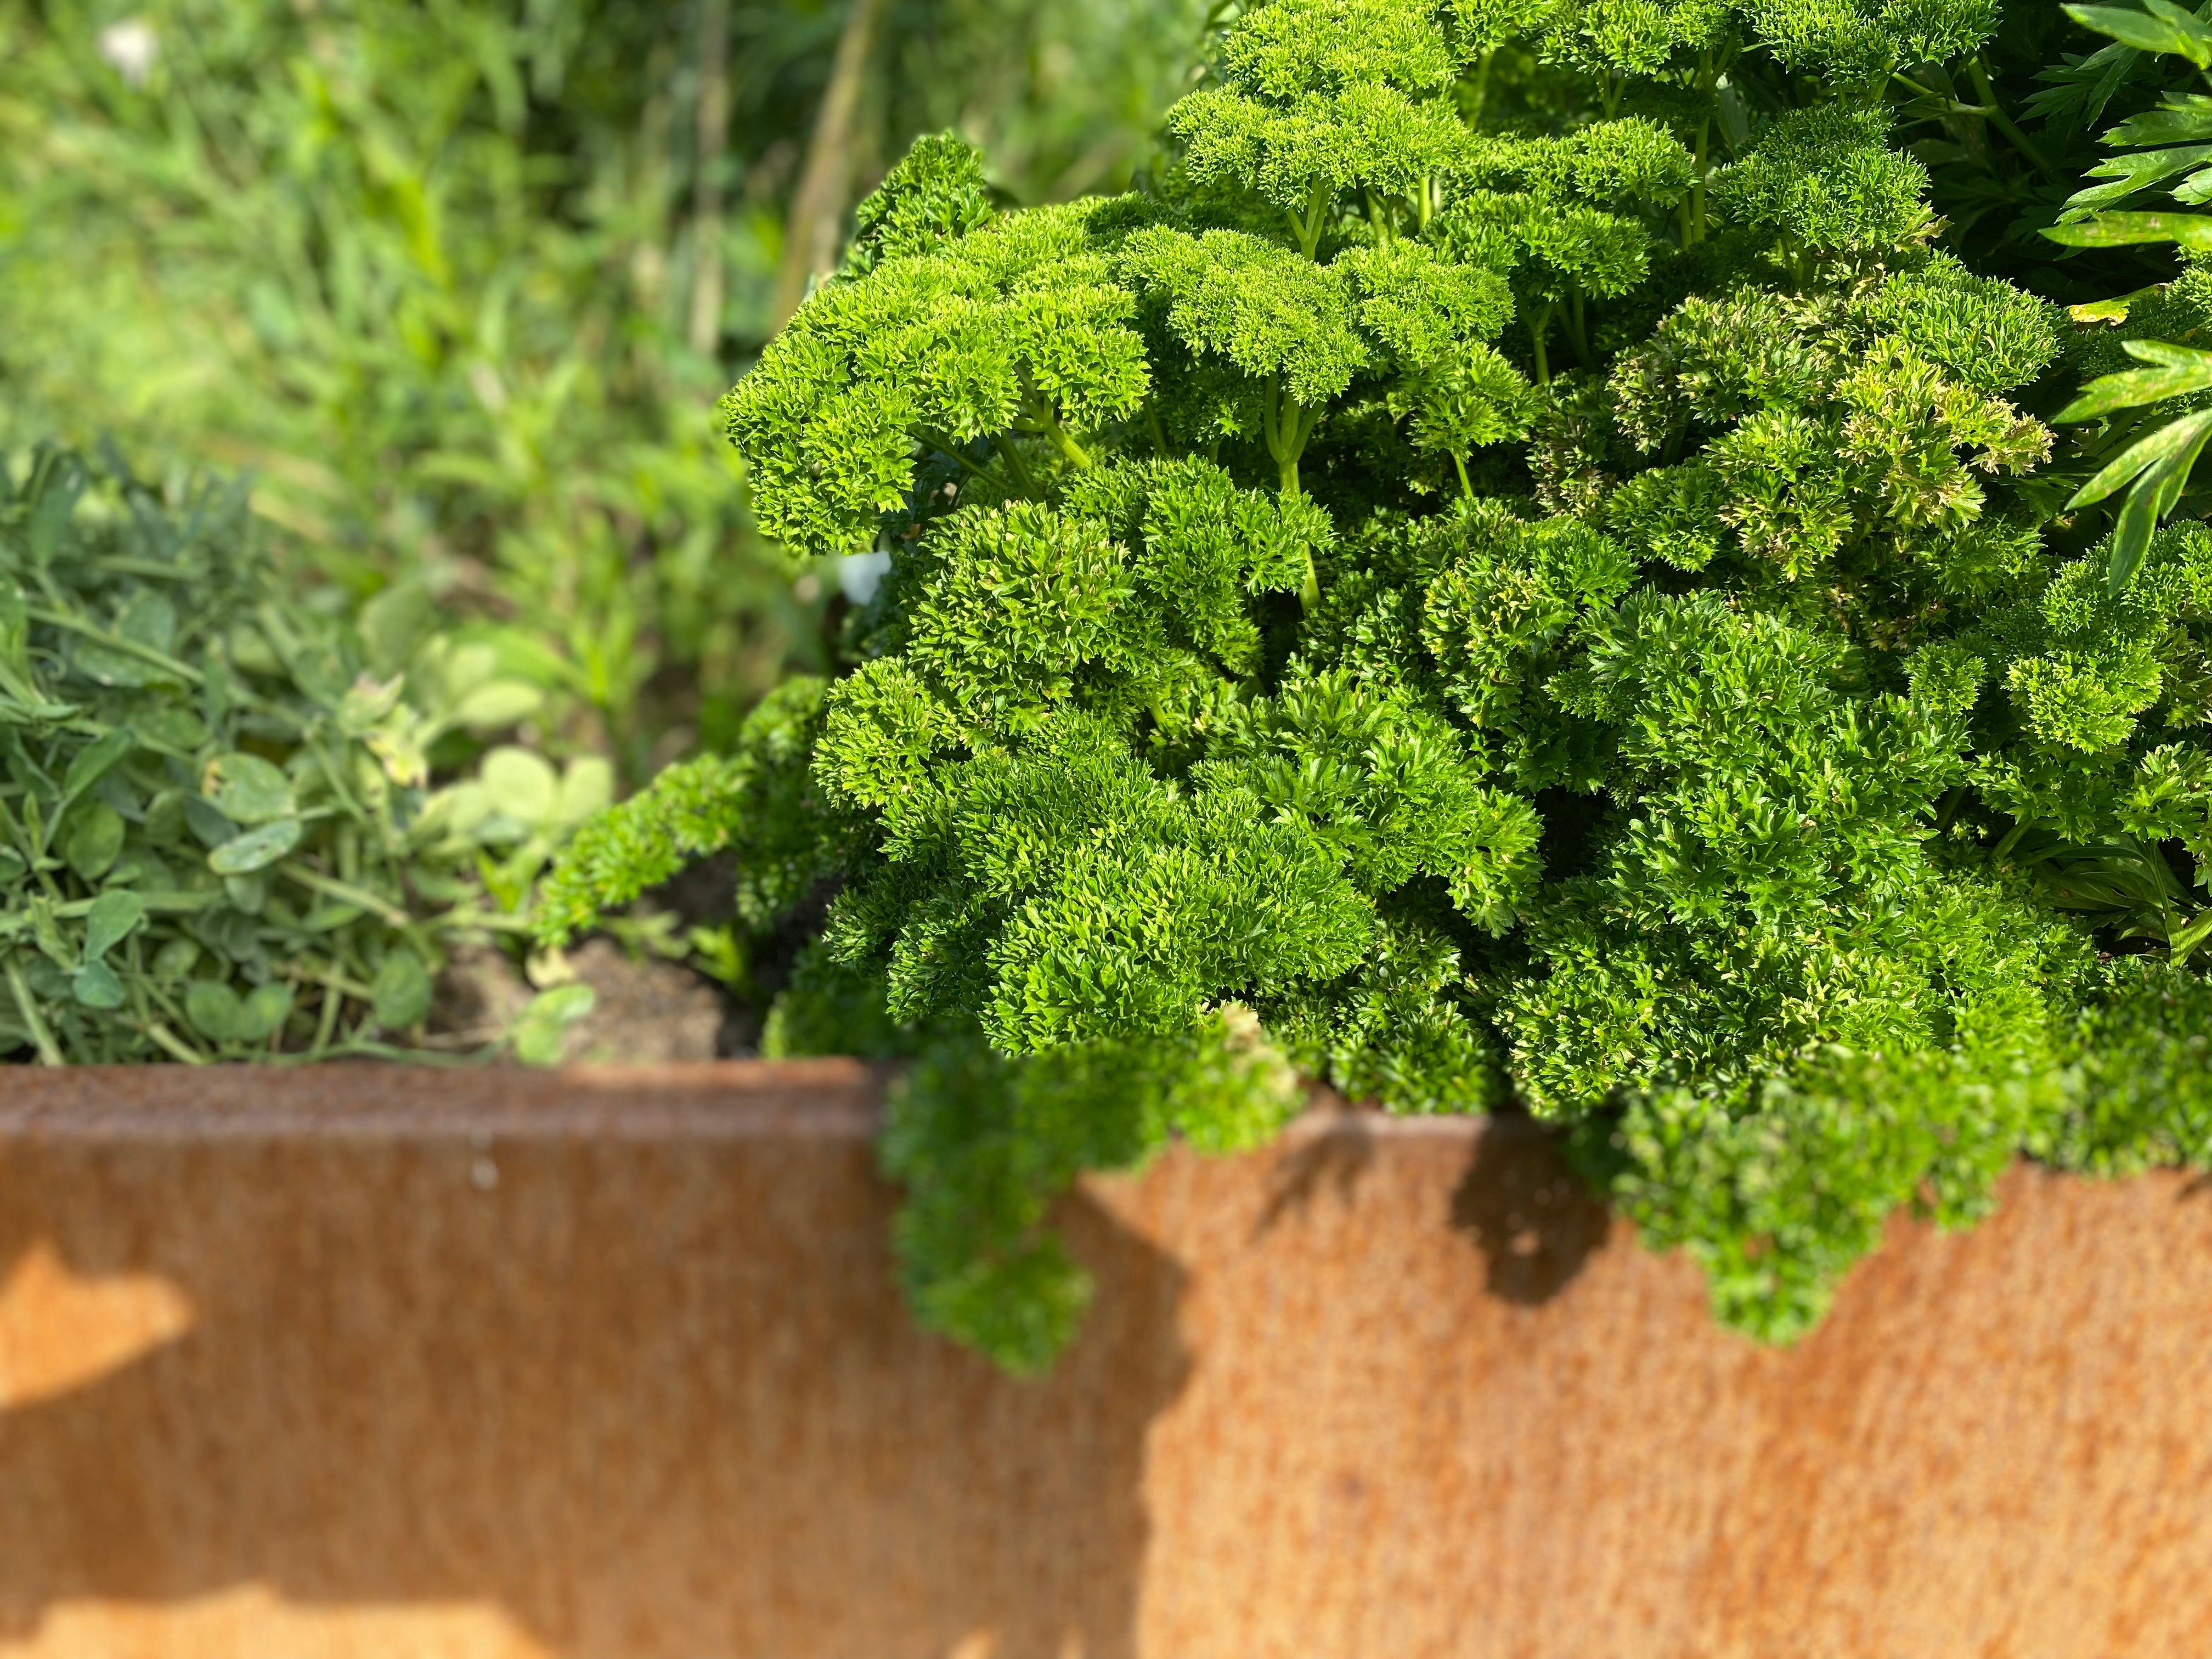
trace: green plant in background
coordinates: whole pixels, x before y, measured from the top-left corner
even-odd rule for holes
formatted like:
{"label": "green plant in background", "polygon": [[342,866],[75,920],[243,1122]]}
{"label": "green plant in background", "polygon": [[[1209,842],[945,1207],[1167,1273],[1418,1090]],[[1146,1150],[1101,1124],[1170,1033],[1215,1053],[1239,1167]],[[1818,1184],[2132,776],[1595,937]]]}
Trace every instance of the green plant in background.
{"label": "green plant in background", "polygon": [[[27,1049],[45,1062],[239,1058],[489,1050],[504,1033],[428,1036],[434,976],[455,947],[516,939],[526,923],[513,902],[573,825],[608,800],[612,778],[605,761],[584,757],[559,774],[527,750],[493,747],[465,782],[434,791],[430,772],[536,710],[541,694],[497,674],[492,652],[431,632],[426,609],[395,589],[348,620],[328,588],[306,602],[289,597],[252,537],[241,490],[199,483],[167,499],[117,470],[99,476],[77,455],[46,447],[0,465],[0,1051]],[[531,1030],[575,1006],[572,994],[534,1012]]]}
{"label": "green plant in background", "polygon": [[95,7],[0,8],[0,369],[9,440],[112,434],[131,452],[255,471],[254,502],[351,587],[412,575],[478,617],[506,666],[550,691],[568,736],[642,770],[662,732],[702,717],[675,677],[702,670],[728,699],[756,696],[811,634],[807,614],[744,527],[738,470],[713,441],[703,392],[718,371],[665,325],[667,224],[683,205],[640,110],[653,88],[617,58],[627,40],[650,54],[658,33],[619,8],[351,7],[337,9],[177,2],[118,23]]}
{"label": "green plant in background", "polygon": [[[843,13],[809,3],[645,5],[618,0],[321,6],[157,0],[140,8],[8,0],[0,21],[0,442],[112,435],[133,455],[254,471],[253,503],[356,592],[411,576],[471,617],[503,665],[550,694],[543,721],[635,780],[696,745],[725,743],[743,710],[793,665],[818,665],[819,583],[794,582],[747,524],[740,467],[717,435],[711,404],[727,373],[771,328],[799,149]],[[811,210],[841,238],[853,191],[889,143],[955,118],[1004,145],[1015,191],[1045,194],[1126,174],[1197,39],[1191,5],[1015,7],[950,0],[889,9]]]}

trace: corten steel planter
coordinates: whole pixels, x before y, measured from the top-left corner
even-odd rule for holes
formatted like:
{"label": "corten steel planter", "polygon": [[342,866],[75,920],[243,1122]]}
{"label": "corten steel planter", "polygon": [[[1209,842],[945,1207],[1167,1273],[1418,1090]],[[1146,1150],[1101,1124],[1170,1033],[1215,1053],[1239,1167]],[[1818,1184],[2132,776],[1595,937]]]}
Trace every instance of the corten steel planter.
{"label": "corten steel planter", "polygon": [[544,1073],[9,1072],[0,1084],[0,1656],[687,1659],[1236,1659],[1443,1656],[2191,1656],[2212,1652],[2212,1199],[2178,1176],[2108,1183],[2014,1171],[1994,1221],[1956,1237],[1900,1224],[1816,1334],[1793,1351],[1765,1351],[1713,1327],[1693,1268],[1645,1252],[1565,1182],[1540,1134],[1514,1122],[1309,1118],[1272,1150],[1227,1161],[1171,1155],[1144,1176],[1088,1182],[1064,1219],[1100,1291],[1081,1340],[1050,1381],[1024,1384],[914,1328],[898,1299],[869,1141],[881,1079],[856,1064]]}

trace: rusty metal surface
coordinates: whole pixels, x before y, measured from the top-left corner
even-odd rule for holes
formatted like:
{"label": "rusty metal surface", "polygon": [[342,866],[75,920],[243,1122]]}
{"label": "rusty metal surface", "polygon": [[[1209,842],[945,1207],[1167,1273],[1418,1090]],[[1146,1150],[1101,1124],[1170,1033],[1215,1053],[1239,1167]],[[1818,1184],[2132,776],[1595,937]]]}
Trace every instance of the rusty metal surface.
{"label": "rusty metal surface", "polygon": [[1023,1385],[913,1330],[897,1299],[868,1144],[875,1073],[730,1065],[620,1074],[149,1072],[0,1079],[0,1657],[461,1659],[1027,1659],[1662,1656],[2200,1656],[2212,1650],[2212,1200],[2174,1176],[2103,1184],[2014,1170],[1994,1220],[1956,1237],[1900,1226],[1800,1348],[1765,1352],[1712,1328],[1692,1269],[1646,1253],[1565,1183],[1540,1136],[1515,1122],[1310,1119],[1267,1152],[1092,1182],[1065,1219],[1101,1291],[1084,1339],[1050,1382]]}

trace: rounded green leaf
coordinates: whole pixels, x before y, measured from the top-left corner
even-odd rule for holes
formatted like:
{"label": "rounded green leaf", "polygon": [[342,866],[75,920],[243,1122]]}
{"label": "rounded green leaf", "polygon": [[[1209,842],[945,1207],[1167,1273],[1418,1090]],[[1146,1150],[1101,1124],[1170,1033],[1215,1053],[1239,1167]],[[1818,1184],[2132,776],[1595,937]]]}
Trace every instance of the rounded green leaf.
{"label": "rounded green leaf", "polygon": [[564,827],[576,824],[611,804],[614,792],[614,776],[611,763],[603,757],[586,756],[572,760],[564,771],[552,812],[553,821]]}
{"label": "rounded green leaf", "polygon": [[170,939],[155,953],[153,967],[155,976],[163,981],[173,981],[189,973],[201,956],[201,946],[192,939],[182,937]]}
{"label": "rounded green leaf", "polygon": [[248,874],[273,864],[296,847],[301,836],[301,824],[297,817],[283,817],[238,836],[215,848],[208,856],[209,867],[217,874],[228,877]]}
{"label": "rounded green leaf", "polygon": [[238,1040],[248,1042],[261,1042],[276,1033],[291,1011],[294,994],[291,986],[282,982],[270,982],[257,988],[243,1000],[237,1024]]}
{"label": "rounded green leaf", "polygon": [[382,683],[366,674],[358,677],[340,702],[337,713],[339,728],[349,735],[358,736],[370,732],[398,707],[404,685],[403,678],[396,676]]}
{"label": "rounded green leaf", "polygon": [[384,957],[372,981],[373,1013],[380,1026],[398,1031],[418,1024],[428,1013],[432,988],[429,975],[418,958],[410,951],[398,948]]}
{"label": "rounded green leaf", "polygon": [[291,782],[283,770],[260,757],[234,751],[209,762],[202,775],[202,794],[224,816],[240,824],[253,825],[286,817],[297,810]]}
{"label": "rounded green leaf", "polygon": [[72,979],[72,992],[75,1000],[82,1006],[102,1011],[120,1008],[125,1000],[124,986],[113,969],[102,961],[87,961],[78,970]]}
{"label": "rounded green leaf", "polygon": [[551,817],[559,793],[559,783],[552,767],[541,757],[527,750],[503,745],[487,753],[480,768],[479,779],[495,811],[526,824],[539,824]]}
{"label": "rounded green leaf", "polygon": [[126,824],[118,811],[104,802],[94,802],[74,814],[61,850],[69,867],[82,879],[88,883],[97,879],[114,864],[122,849]]}
{"label": "rounded green leaf", "polygon": [[428,590],[418,582],[399,582],[374,596],[362,608],[356,626],[377,672],[392,676],[404,667],[419,640],[428,630],[435,617],[435,605]]}
{"label": "rounded green leaf", "polygon": [[189,1021],[203,1036],[219,1042],[240,1039],[244,1006],[230,985],[217,980],[194,981],[185,994],[185,1011]]}
{"label": "rounded green leaf", "polygon": [[176,704],[142,702],[133,708],[132,720],[148,738],[179,750],[191,751],[200,750],[210,738],[206,723],[191,708]]}

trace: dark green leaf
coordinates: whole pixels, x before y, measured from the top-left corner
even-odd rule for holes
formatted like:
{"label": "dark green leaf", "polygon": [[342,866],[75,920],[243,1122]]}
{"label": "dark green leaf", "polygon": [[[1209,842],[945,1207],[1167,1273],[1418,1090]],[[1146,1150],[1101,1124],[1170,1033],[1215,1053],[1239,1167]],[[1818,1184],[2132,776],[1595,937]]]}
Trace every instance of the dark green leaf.
{"label": "dark green leaf", "polygon": [[226,875],[223,883],[225,894],[229,902],[243,915],[258,917],[265,908],[270,891],[270,872],[264,867],[248,874]]}

